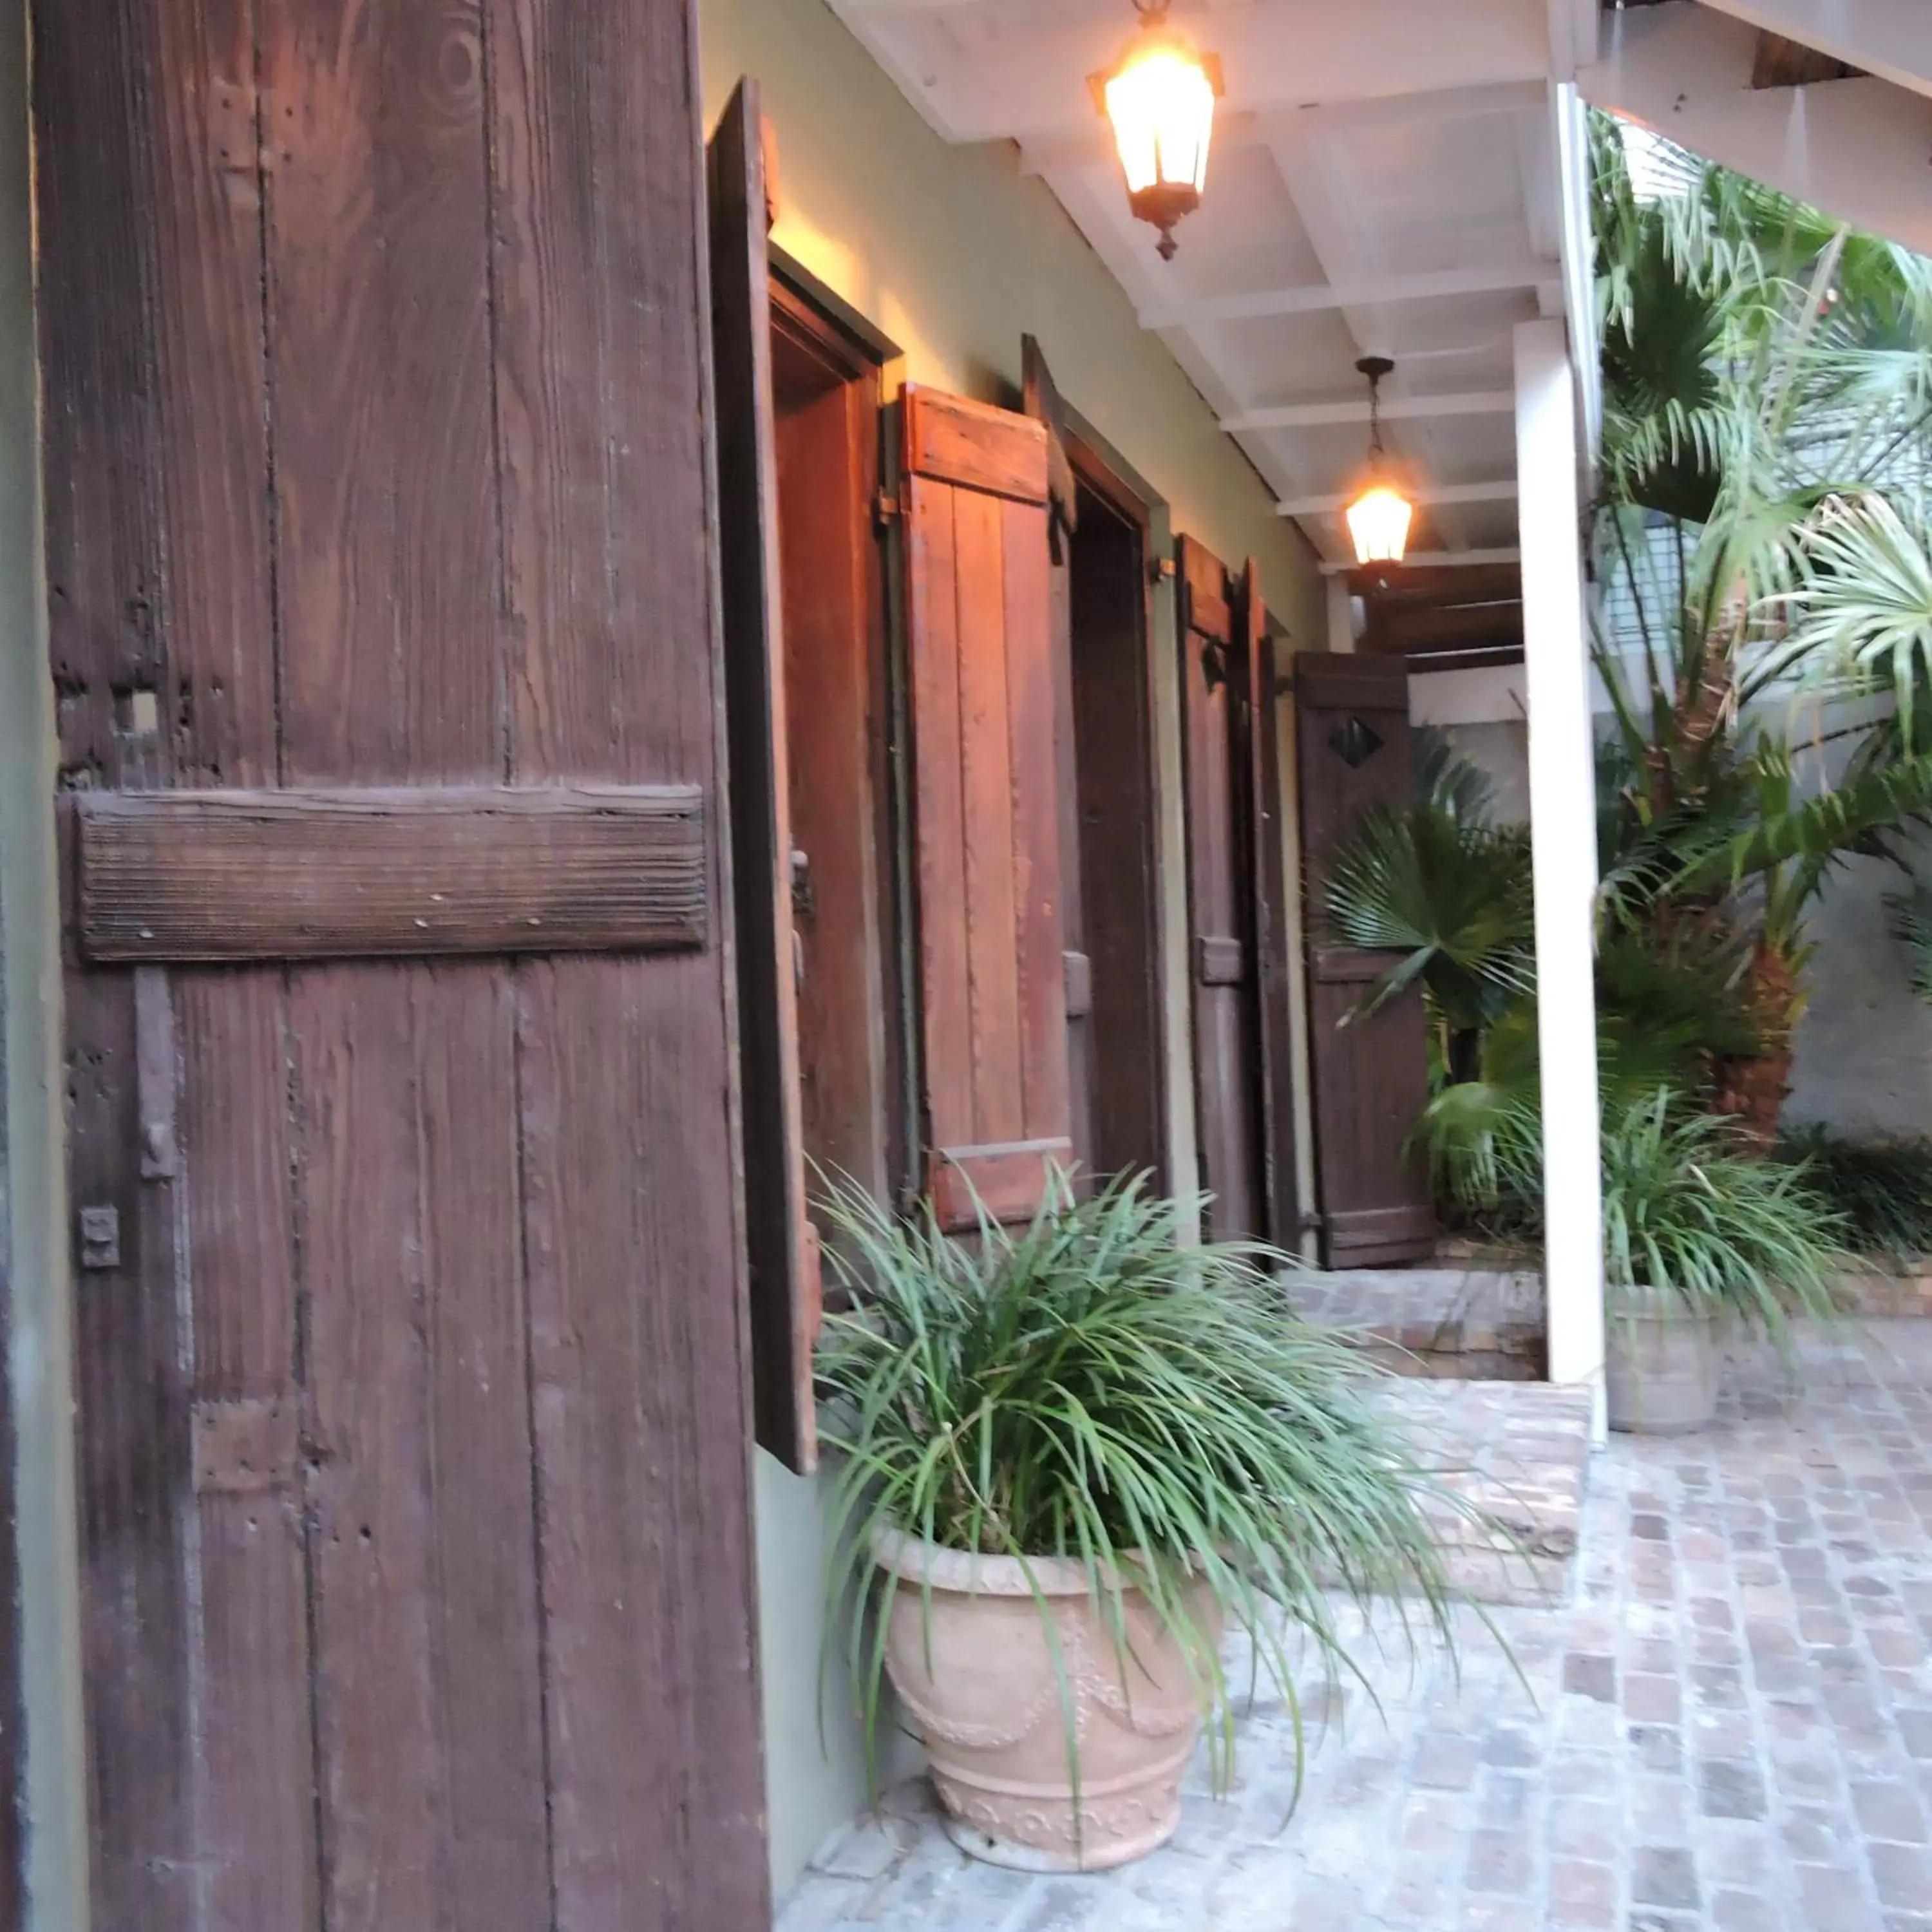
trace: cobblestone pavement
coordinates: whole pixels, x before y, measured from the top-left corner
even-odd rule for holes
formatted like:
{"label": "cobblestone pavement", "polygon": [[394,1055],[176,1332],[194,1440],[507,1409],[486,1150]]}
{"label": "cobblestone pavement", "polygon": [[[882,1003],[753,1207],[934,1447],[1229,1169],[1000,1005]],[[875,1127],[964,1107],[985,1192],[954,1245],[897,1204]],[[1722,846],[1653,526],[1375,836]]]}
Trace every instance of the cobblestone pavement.
{"label": "cobblestone pavement", "polygon": [[968,1862],[942,1836],[916,1784],[825,1851],[781,1917],[781,1932],[881,1927],[905,1932],[1361,1932],[1381,1928],[1610,1928],[1630,1932],[1932,1932],[1932,1321],[1878,1323],[1858,1342],[1807,1348],[1808,1394],[1787,1409],[1774,1376],[1753,1363],[1718,1431],[1670,1442],[1616,1441],[1592,1467],[1575,1588],[1564,1606],[1494,1612],[1522,1679],[1478,1626],[1463,1638],[1460,1679],[1441,1653],[1411,1670],[1377,1628],[1353,1624],[1352,1649],[1384,1709],[1352,1683],[1315,1744],[1301,1802],[1294,1806],[1292,1732],[1279,1703],[1245,1721],[1236,1789],[1220,1802],[1196,1779],[1176,1842],[1141,1865],[1103,1877],[1030,1877]]}

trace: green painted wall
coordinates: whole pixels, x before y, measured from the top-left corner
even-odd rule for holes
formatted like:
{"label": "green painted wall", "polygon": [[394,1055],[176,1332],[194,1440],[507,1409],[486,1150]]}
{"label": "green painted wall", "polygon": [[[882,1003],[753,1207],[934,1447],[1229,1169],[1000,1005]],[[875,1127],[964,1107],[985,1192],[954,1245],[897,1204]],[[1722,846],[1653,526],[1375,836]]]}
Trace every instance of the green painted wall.
{"label": "green painted wall", "polygon": [[[755,74],[778,137],[780,209],[773,239],[902,346],[904,358],[887,379],[918,380],[1010,406],[1018,398],[1022,333],[1038,337],[1066,398],[1171,505],[1171,529],[1196,536],[1230,563],[1256,556],[1268,600],[1294,640],[1316,647],[1326,635],[1324,592],[1310,553],[1160,340],[1141,329],[1126,296],[1040,181],[1024,178],[1008,146],[947,146],[820,0],[698,0],[707,123],[714,122],[741,74]],[[862,1762],[839,1682],[830,1685],[821,1746],[817,1690],[822,1535],[819,1490],[760,1454],[756,1485],[772,1864],[782,1894],[822,1840],[863,1804]],[[1174,1172],[1191,1172],[1194,1158],[1184,944],[1174,938],[1183,915],[1178,703],[1158,720],[1161,775],[1169,810],[1162,832],[1170,1091],[1175,1102],[1168,1140]],[[1172,640],[1172,608],[1157,600],[1158,635]]]}
{"label": "green painted wall", "polygon": [[60,986],[52,811],[56,740],[45,626],[25,4],[0,3],[0,1276],[17,1444],[14,1480],[26,1746],[21,1784],[26,1824],[27,1932],[86,1932],[87,1797],[82,1754],[79,1603],[63,1156]]}

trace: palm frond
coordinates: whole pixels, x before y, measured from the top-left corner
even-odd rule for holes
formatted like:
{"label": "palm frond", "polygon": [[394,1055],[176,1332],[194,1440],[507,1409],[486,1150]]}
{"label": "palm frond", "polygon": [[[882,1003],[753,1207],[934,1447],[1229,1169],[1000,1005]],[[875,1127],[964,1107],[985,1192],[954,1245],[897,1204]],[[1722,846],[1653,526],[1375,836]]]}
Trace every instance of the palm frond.
{"label": "palm frond", "polygon": [[1910,891],[1889,896],[1886,902],[1893,934],[1906,952],[1910,983],[1917,998],[1932,1006],[1932,894],[1919,887]]}

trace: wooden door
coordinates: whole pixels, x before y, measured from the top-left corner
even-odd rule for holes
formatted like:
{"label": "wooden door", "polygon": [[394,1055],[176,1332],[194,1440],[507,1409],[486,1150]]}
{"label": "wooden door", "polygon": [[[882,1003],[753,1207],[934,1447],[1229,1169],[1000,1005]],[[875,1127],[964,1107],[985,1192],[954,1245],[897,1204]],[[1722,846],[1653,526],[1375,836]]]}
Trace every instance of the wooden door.
{"label": "wooden door", "polygon": [[68,850],[68,1048],[84,1635],[96,1924],[150,1932],[462,1927],[468,1932],[769,1927],[753,1630],[745,1351],[723,821],[694,20],[682,0],[570,13],[544,0],[489,0],[470,10],[266,3],[254,8],[48,9],[37,25],[35,98],[50,620]]}
{"label": "wooden door", "polygon": [[1091,1034],[1094,996],[1094,971],[1084,928],[1081,796],[1073,659],[1072,600],[1072,547],[1077,526],[1077,488],[1068,446],[1065,407],[1037,340],[1030,334],[1022,337],[1024,409],[1046,431],[1048,459],[1052,646],[1054,675],[1057,820],[1060,868],[1064,976],[1072,1145],[1084,1186],[1090,1184],[1096,1163]]}
{"label": "wooden door", "polygon": [[1256,563],[1249,560],[1237,587],[1235,608],[1246,671],[1249,716],[1247,778],[1255,973],[1262,1183],[1264,1223],[1270,1240],[1284,1249],[1298,1250],[1304,1227],[1297,1167],[1288,943],[1287,857],[1280,749],[1282,691]]}
{"label": "wooden door", "polygon": [[1251,812],[1250,678],[1246,620],[1225,566],[1198,541],[1183,536],[1178,542],[1184,769],[1187,824],[1188,892],[1197,1124],[1202,1186],[1212,1197],[1207,1224],[1215,1239],[1259,1238],[1268,1234],[1255,936],[1255,860]]}
{"label": "wooden door", "polygon": [[982,1210],[1003,1222],[1028,1219],[1041,1204],[1051,1169],[1072,1159],[1052,632],[1047,433],[1037,421],[913,386],[902,396],[906,577],[914,734],[915,834],[921,979],[921,1082],[927,1187],[943,1226],[968,1229]]}
{"label": "wooden door", "polygon": [[712,311],[716,380],[722,625],[739,999],[742,1150],[755,1424],[760,1444],[799,1474],[817,1466],[812,1356],[821,1302],[818,1232],[808,1216],[801,1112],[796,938],[793,920],[793,854],[772,359],[764,126],[756,81],[745,79],[735,90],[709,145]]}
{"label": "wooden door", "polygon": [[1367,1018],[1354,1017],[1365,996],[1394,962],[1391,956],[1329,944],[1322,938],[1321,883],[1366,811],[1376,806],[1406,808],[1412,797],[1413,772],[1406,667],[1400,659],[1303,652],[1294,657],[1300,820],[1307,896],[1308,974],[1316,1152],[1323,1258],[1331,1268],[1372,1267],[1428,1257],[1437,1234],[1424,1172],[1406,1144],[1428,1097],[1426,1022],[1419,987],[1390,1000]]}

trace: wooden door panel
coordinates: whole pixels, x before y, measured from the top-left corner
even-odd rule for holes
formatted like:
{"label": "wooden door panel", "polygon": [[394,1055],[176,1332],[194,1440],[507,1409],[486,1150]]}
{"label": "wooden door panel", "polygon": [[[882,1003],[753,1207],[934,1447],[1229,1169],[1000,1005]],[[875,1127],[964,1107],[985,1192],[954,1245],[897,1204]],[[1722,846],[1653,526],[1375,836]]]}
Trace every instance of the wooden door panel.
{"label": "wooden door panel", "polygon": [[291,1033],[308,1309],[305,1376],[317,1467],[310,1488],[319,1748],[328,1776],[326,1922],[350,1924],[455,1911],[476,1926],[527,1925],[548,1908],[540,1677],[527,1402],[526,1330],[517,1202],[518,1122],[502,1102],[514,1077],[514,1009],[506,974],[484,965],[303,969],[292,976]]}
{"label": "wooden door panel", "polygon": [[1059,849],[1045,431],[1030,419],[914,387],[904,394],[907,550],[922,992],[922,1036],[928,1184],[946,1226],[966,1228],[976,1220],[974,1195],[1000,1220],[1026,1219],[1040,1203],[1048,1171],[1072,1154]]}
{"label": "wooden door panel", "polygon": [[1082,1189],[1090,1184],[1096,1156],[1092,1053],[1093,971],[1085,931],[1081,821],[1081,796],[1073,667],[1071,541],[1077,521],[1076,487],[1068,447],[1066,408],[1037,340],[1030,334],[1022,337],[1022,385],[1024,410],[1045,431],[1047,446],[1050,574],[1050,620],[1054,693],[1056,820],[1060,874],[1065,1024],[1068,1066],[1070,1139]]}
{"label": "wooden door panel", "polygon": [[745,79],[735,90],[708,146],[709,202],[712,249],[712,322],[717,380],[720,560],[740,1021],[742,1166],[752,1328],[754,1412],[760,1443],[799,1474],[817,1466],[817,1441],[812,1361],[821,1298],[816,1239],[807,1214],[799,1037],[798,938],[793,918],[791,790],[771,332],[764,122],[756,82]]}
{"label": "wooden door panel", "polygon": [[1215,1239],[1253,1238],[1267,1234],[1260,1104],[1259,1036],[1253,970],[1252,875],[1246,820],[1249,788],[1245,641],[1237,635],[1226,569],[1196,541],[1183,536],[1177,546],[1181,591],[1180,646],[1197,1126],[1203,1186],[1212,1197],[1207,1222]]}
{"label": "wooden door panel", "polygon": [[1298,1248],[1303,1230],[1295,1147],[1295,1107],[1286,898],[1288,889],[1274,650],[1255,562],[1249,560],[1238,584],[1234,606],[1247,679],[1249,850],[1259,1088],[1258,1107],[1264,1220],[1270,1240],[1283,1249]]}
{"label": "wooden door panel", "polygon": [[[761,1928],[768,1924],[755,1679],[724,857],[707,829],[686,854],[701,924],[670,951],[555,955],[419,911],[421,940],[378,948],[342,901],[293,895],[263,852],[200,878],[193,912],[231,936],[218,971],[159,920],[123,922],[138,966],[100,964],[73,946],[69,995],[82,1553],[96,1916],[157,1932],[375,1924]],[[96,797],[196,799],[203,821],[236,794],[386,792],[426,838],[436,791],[673,788],[722,825],[693,20],[679,0],[567,19],[540,0],[493,0],[462,21],[386,0],[344,22],[312,0],[256,10],[199,0],[148,14],[59,9],[36,46],[50,618],[64,788]],[[476,829],[500,880],[518,861],[500,822]],[[586,174],[640,184],[623,197],[585,197]]]}
{"label": "wooden door panel", "polygon": [[1424,1172],[1406,1143],[1428,1096],[1426,1020],[1420,988],[1412,988],[1366,1018],[1352,1017],[1392,958],[1322,944],[1320,892],[1328,868],[1372,806],[1406,807],[1414,787],[1406,668],[1400,660],[1304,652],[1294,658],[1298,710],[1298,752],[1307,910],[1310,1040],[1324,1260],[1331,1267],[1372,1267],[1429,1256],[1437,1234]]}

